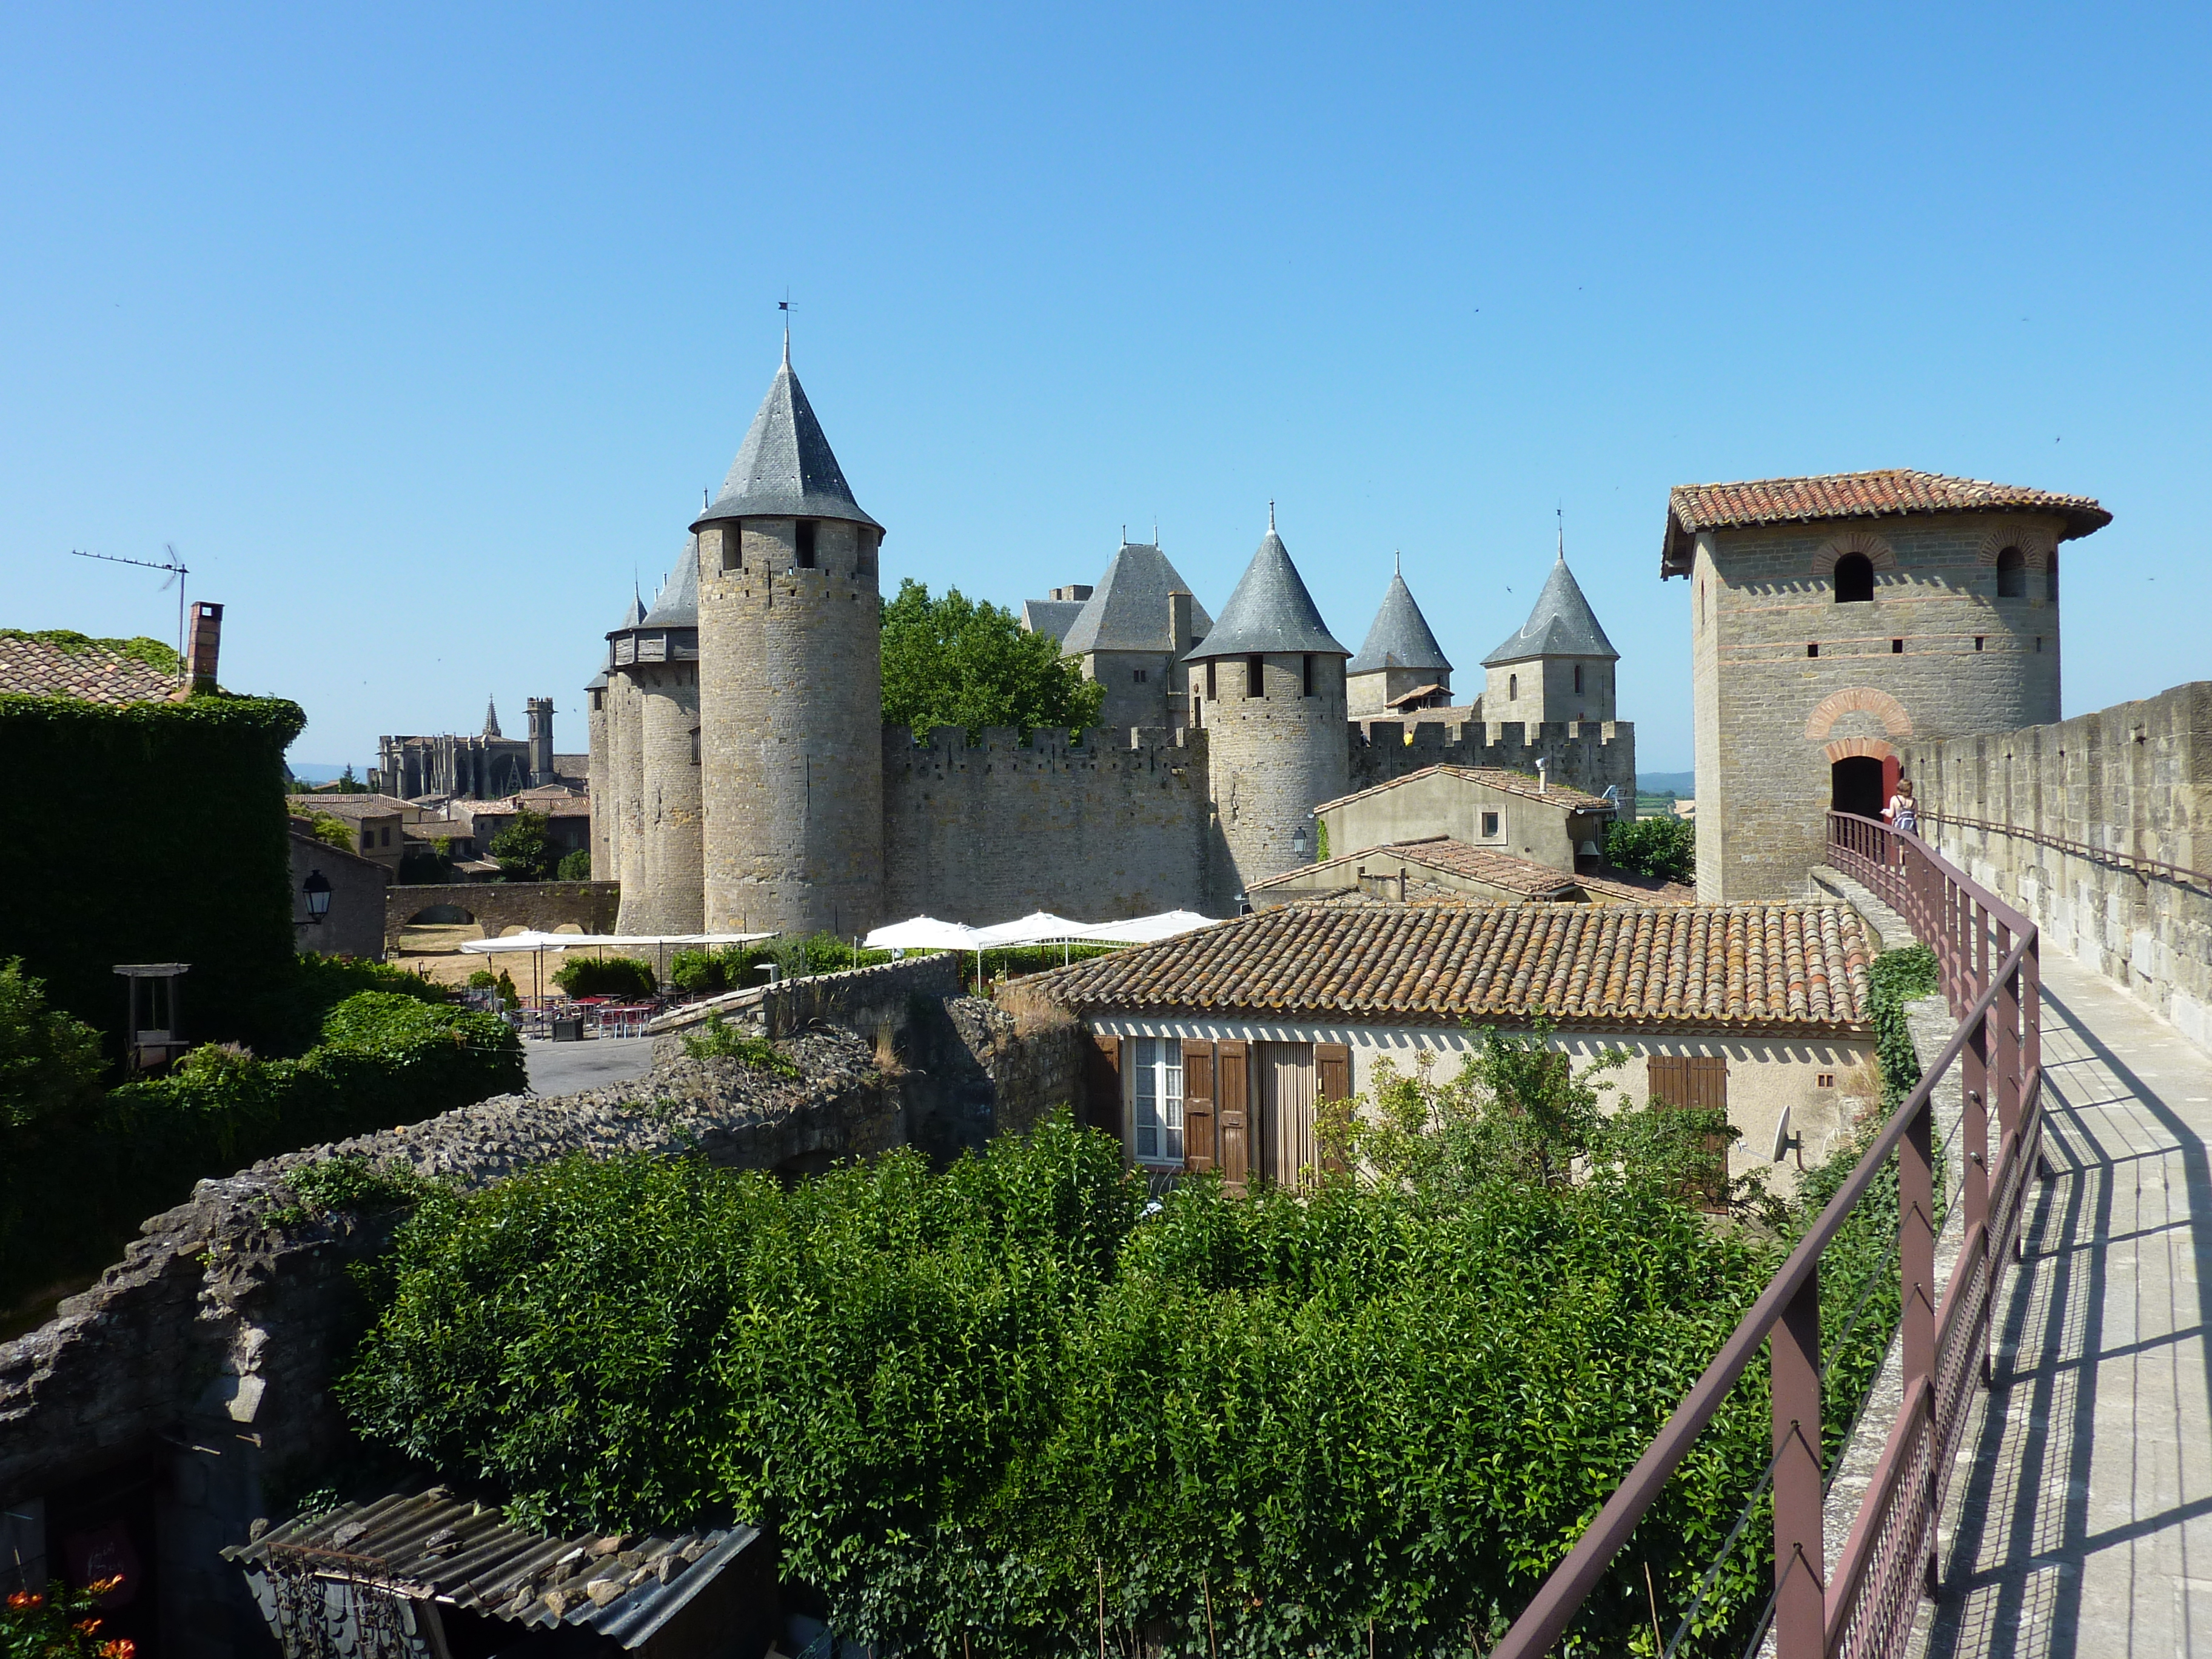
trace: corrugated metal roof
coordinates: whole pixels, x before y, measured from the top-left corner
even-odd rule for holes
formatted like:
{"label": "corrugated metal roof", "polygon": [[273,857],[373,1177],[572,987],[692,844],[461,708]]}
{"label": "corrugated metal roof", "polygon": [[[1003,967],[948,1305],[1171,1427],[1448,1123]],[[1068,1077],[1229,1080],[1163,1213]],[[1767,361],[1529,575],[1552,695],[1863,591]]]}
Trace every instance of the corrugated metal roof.
{"label": "corrugated metal roof", "polygon": [[551,1538],[509,1526],[496,1508],[459,1498],[443,1486],[398,1490],[364,1504],[346,1503],[325,1513],[298,1517],[222,1554],[244,1567],[363,1581],[398,1595],[424,1598],[528,1628],[582,1628],[633,1649],[641,1645],[761,1535],[748,1527],[634,1535],[583,1533]]}

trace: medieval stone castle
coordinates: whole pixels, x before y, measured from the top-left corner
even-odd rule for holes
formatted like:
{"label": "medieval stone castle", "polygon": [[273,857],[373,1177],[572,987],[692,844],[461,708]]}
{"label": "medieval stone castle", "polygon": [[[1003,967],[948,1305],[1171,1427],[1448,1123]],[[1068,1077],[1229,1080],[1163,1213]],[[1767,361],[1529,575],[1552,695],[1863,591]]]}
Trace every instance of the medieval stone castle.
{"label": "medieval stone castle", "polygon": [[879,554],[884,530],[856,501],[786,355],[718,495],[694,521],[675,568],[650,608],[634,599],[587,690],[594,872],[622,883],[622,933],[860,931],[921,913],[980,925],[1042,909],[1093,921],[1182,908],[1231,915],[1248,885],[1310,860],[1315,807],[1358,788],[1438,764],[1508,768],[1617,798],[1633,811],[1633,727],[1615,720],[1614,652],[1561,556],[1527,623],[1487,659],[1481,696],[1455,705],[1450,666],[1401,577],[1394,575],[1360,652],[1348,651],[1324,623],[1273,524],[1216,619],[1156,545],[1124,543],[1096,586],[1063,588],[1024,607],[1025,626],[1052,634],[1105,690],[1101,727],[1083,732],[914,732],[881,720]]}

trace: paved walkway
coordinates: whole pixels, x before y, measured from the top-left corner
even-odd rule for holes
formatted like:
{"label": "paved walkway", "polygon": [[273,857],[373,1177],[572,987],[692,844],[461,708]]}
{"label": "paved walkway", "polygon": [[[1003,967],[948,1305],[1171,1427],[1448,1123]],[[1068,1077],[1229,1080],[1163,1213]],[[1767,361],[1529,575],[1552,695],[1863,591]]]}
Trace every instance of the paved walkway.
{"label": "paved walkway", "polygon": [[1924,1626],[1929,1659],[2212,1655],[2212,1370],[2205,1336],[2212,1311],[2212,1059],[2099,975],[2063,957],[2044,960],[2048,1179],[2030,1194],[2023,1265],[2006,1285],[1993,1345],[1994,1383],[1966,1433],[1942,1528],[1942,1595]]}
{"label": "paved walkway", "polygon": [[651,1038],[600,1038],[568,1043],[529,1038],[523,1042],[529,1082],[533,1091],[543,1096],[554,1096],[641,1078],[650,1070],[653,1045]]}

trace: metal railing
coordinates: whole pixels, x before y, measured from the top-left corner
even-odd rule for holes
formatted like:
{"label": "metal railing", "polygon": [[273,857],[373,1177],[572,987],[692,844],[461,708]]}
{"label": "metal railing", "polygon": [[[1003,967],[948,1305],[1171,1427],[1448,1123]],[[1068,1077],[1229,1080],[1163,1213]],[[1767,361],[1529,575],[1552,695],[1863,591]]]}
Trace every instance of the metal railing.
{"label": "metal railing", "polygon": [[[1763,1345],[1771,1363],[1774,1595],[1770,1611],[1777,1659],[1896,1655],[1903,1650],[1920,1599],[1936,1589],[1935,1531],[1974,1383],[1987,1384],[1990,1315],[2004,1264],[2017,1259],[2019,1224],[2042,1132],[2038,935],[2033,925],[1914,836],[1869,819],[1832,811],[1827,820],[1830,860],[1899,913],[1935,955],[1957,1030],[1644,1454],[1493,1652],[1492,1659],[1539,1659],[1565,1635],[1621,1548]],[[1824,1529],[1820,1295],[1820,1259],[1893,1154],[1898,1158],[1899,1320],[1904,1401],[1832,1577],[1828,1571]],[[1964,1244],[1940,1296],[1935,1282],[1935,1089],[1955,1066],[1960,1069]],[[2000,1137],[1994,1176],[1989,1158],[1989,1109],[1994,1099]]]}
{"label": "metal railing", "polygon": [[1948,824],[1956,828],[2022,840],[2128,873],[2212,890],[2212,874],[2115,848],[2104,848],[2018,825],[1960,816],[1937,810],[1922,810],[1917,816],[1926,821]]}

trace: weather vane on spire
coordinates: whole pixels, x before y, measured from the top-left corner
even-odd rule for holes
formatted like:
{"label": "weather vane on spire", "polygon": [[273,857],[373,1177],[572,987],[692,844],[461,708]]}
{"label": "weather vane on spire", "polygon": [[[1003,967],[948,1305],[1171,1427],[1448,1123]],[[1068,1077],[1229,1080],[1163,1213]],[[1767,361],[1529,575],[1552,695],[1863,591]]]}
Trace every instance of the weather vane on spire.
{"label": "weather vane on spire", "polygon": [[787,287],[785,297],[778,302],[778,309],[783,315],[783,363],[787,368],[790,362],[790,325],[789,314],[792,309]]}
{"label": "weather vane on spire", "polygon": [[1554,508],[1558,520],[1558,558],[1564,562],[1564,517],[1563,502]]}
{"label": "weather vane on spire", "polygon": [[1272,498],[1268,504],[1268,531],[1271,535],[1276,533],[1275,514],[1275,502]]}

